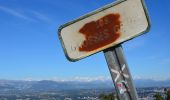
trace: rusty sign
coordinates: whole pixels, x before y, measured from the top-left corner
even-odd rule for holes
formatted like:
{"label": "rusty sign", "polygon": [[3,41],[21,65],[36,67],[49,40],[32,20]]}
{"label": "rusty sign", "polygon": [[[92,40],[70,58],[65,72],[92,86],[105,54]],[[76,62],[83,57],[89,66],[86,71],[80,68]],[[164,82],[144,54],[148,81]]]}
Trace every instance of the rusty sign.
{"label": "rusty sign", "polygon": [[149,30],[150,25],[146,9],[143,0],[121,0],[123,1],[118,1],[114,3],[110,4],[90,13],[75,20],[70,22],[63,25],[59,28],[59,37],[62,43],[66,56],[69,60],[74,61],[78,60],[93,54],[121,43],[140,35],[144,33]]}

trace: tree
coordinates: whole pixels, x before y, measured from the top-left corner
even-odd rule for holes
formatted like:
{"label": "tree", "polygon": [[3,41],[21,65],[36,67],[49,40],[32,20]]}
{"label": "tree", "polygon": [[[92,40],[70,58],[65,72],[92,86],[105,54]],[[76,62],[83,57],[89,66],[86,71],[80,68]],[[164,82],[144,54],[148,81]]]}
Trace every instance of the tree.
{"label": "tree", "polygon": [[158,93],[154,96],[156,99],[157,100],[164,100],[162,96]]}
{"label": "tree", "polygon": [[168,90],[166,94],[167,94],[167,100],[170,100],[170,90]]}

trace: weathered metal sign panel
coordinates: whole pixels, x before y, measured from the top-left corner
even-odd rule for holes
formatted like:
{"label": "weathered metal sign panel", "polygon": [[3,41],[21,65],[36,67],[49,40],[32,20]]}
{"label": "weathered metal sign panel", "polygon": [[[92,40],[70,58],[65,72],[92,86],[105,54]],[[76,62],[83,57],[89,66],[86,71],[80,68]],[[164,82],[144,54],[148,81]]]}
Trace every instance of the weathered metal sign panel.
{"label": "weathered metal sign panel", "polygon": [[110,4],[93,12],[92,12],[73,21],[61,26],[59,30],[59,36],[63,46],[66,55],[69,60],[74,61],[75,61],[93,54],[126,41],[140,35],[144,33],[148,30],[150,26],[149,21],[146,10],[143,0],[125,0],[121,1],[118,1],[112,4]]}

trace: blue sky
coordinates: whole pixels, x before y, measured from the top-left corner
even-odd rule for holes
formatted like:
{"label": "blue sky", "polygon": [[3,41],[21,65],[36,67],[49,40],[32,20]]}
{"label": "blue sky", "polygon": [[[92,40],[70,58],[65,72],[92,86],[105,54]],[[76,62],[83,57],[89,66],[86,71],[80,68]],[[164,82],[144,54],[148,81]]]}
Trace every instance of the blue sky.
{"label": "blue sky", "polygon": [[[110,76],[103,53],[101,52],[97,54],[84,59],[77,62],[69,62],[65,57],[58,38],[57,31],[58,27],[63,24],[109,3],[113,2],[113,0],[0,0],[0,79],[51,79],[58,78],[83,77],[108,77]],[[162,79],[170,79],[170,36],[169,32],[170,14],[170,0],[146,0],[146,4],[148,9],[151,20],[152,26],[150,32],[137,38],[127,42],[123,44],[124,51],[131,71],[134,78],[145,79],[149,79],[151,78],[159,80]]]}

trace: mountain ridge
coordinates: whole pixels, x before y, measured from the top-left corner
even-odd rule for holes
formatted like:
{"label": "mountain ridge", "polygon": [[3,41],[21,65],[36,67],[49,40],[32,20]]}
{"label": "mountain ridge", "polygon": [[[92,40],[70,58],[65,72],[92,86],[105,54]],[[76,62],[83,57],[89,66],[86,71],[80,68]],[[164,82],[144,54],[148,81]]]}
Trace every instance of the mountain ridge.
{"label": "mountain ridge", "polygon": [[[112,80],[102,80],[84,81],[78,81],[80,80],[74,81],[63,81],[45,80],[34,81],[18,80],[0,80],[0,91],[7,90],[32,90],[36,91],[53,90],[65,90],[82,89],[97,89],[114,88],[114,86]],[[156,80],[146,79],[137,79],[135,80],[134,81],[135,85],[137,88],[144,87],[169,87],[170,85],[170,80],[154,81]]]}

